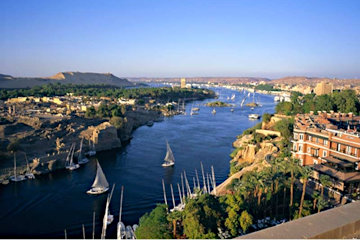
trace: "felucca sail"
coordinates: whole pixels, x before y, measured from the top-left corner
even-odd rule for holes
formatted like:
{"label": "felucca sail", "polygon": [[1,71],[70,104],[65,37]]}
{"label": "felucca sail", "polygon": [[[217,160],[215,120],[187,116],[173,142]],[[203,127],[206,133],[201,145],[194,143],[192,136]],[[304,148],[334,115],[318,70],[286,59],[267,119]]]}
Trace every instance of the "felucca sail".
{"label": "felucca sail", "polygon": [[166,163],[170,164],[175,162],[175,159],[172,151],[168,142],[166,142],[167,144],[167,151],[166,155],[164,159],[165,163]]}
{"label": "felucca sail", "polygon": [[106,178],[98,161],[97,163],[97,171],[96,176],[94,182],[92,186],[92,188],[102,188],[104,189],[109,187],[109,183],[108,183]]}

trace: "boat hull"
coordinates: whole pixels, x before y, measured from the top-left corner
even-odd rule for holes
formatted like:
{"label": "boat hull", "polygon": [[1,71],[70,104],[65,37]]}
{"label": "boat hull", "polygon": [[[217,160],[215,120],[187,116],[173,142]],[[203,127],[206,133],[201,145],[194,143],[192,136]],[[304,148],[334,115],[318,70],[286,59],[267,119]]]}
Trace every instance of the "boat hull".
{"label": "boat hull", "polygon": [[89,162],[89,159],[88,158],[84,158],[80,160],[79,159],[78,164],[85,164]]}
{"label": "boat hull", "polygon": [[25,176],[21,175],[17,175],[19,176],[14,177],[16,176],[11,176],[10,179],[11,181],[16,182],[22,181],[26,180]]}
{"label": "boat hull", "polygon": [[162,166],[165,167],[170,167],[175,165],[175,163],[163,163]]}
{"label": "boat hull", "polygon": [[73,164],[75,165],[66,166],[66,170],[67,169],[72,171],[77,169],[81,166],[78,164]]}
{"label": "boat hull", "polygon": [[103,189],[99,189],[91,188],[91,189],[87,191],[87,193],[93,195],[97,195],[102,194],[108,191],[109,189],[108,187]]}

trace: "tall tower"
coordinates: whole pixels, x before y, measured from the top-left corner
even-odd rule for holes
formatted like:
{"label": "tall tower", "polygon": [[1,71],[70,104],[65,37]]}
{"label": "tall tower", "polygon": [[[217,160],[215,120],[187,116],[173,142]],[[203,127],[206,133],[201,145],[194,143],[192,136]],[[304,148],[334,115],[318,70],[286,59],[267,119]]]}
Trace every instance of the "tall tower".
{"label": "tall tower", "polygon": [[181,88],[186,88],[186,79],[185,78],[181,78],[181,86],[180,84]]}

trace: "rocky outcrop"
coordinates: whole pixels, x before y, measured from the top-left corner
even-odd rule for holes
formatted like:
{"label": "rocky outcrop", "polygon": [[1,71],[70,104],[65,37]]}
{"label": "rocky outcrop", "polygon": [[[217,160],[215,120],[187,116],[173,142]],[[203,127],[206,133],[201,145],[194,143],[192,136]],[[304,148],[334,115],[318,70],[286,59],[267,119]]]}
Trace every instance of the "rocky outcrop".
{"label": "rocky outcrop", "polygon": [[253,138],[252,135],[245,135],[233,142],[233,146],[239,149],[237,153],[231,162],[236,162],[236,164],[249,163],[250,166],[245,167],[231,176],[216,188],[217,195],[222,195],[227,193],[227,186],[235,179],[241,178],[245,173],[251,171],[255,170],[261,171],[263,168],[271,166],[270,165],[267,160],[276,155],[279,150],[275,143],[275,142],[280,140],[280,138],[276,138],[272,140],[266,140],[262,142],[255,144],[251,144],[250,141]]}
{"label": "rocky outcrop", "polygon": [[90,140],[89,139],[95,143],[95,147],[97,151],[111,150],[112,149],[121,147],[122,145],[117,133],[117,129],[108,122],[104,122],[96,126],[91,126],[87,129],[83,131],[80,133],[80,137],[84,137],[86,140]]}

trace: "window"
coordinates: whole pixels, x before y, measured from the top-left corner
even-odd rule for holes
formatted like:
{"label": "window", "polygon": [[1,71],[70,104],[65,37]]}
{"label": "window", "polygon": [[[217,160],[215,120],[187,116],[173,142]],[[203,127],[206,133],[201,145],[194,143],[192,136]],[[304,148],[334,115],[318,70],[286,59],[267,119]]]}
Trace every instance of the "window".
{"label": "window", "polygon": [[327,140],[324,140],[323,144],[325,145],[323,146],[327,146],[328,142]]}
{"label": "window", "polygon": [[304,135],[302,134],[300,134],[300,140],[303,140],[304,139]]}
{"label": "window", "polygon": [[299,145],[299,152],[302,152],[302,145]]}
{"label": "window", "polygon": [[324,150],[323,153],[323,157],[326,157],[327,155],[327,151]]}
{"label": "window", "polygon": [[354,151],[354,155],[357,156],[357,150],[359,149],[355,148]]}
{"label": "window", "polygon": [[309,136],[309,141],[313,140],[312,139],[312,136]]}
{"label": "window", "polygon": [[313,160],[314,164],[318,164],[318,160],[314,160],[316,159]]}
{"label": "window", "polygon": [[307,149],[308,154],[309,153],[311,152],[311,148],[309,146]]}
{"label": "window", "polygon": [[341,147],[341,144],[337,144],[337,151],[340,151]]}
{"label": "window", "polygon": [[346,152],[347,154],[351,154],[351,147],[349,146],[346,147]]}
{"label": "window", "polygon": [[297,140],[298,138],[298,134],[296,133],[294,133],[294,140]]}
{"label": "window", "polygon": [[319,150],[317,148],[314,152],[314,156],[318,157],[319,155]]}
{"label": "window", "polygon": [[319,138],[316,138],[316,143],[319,143]]}
{"label": "window", "polygon": [[296,145],[295,143],[293,146],[293,151],[296,151],[297,150]]}

